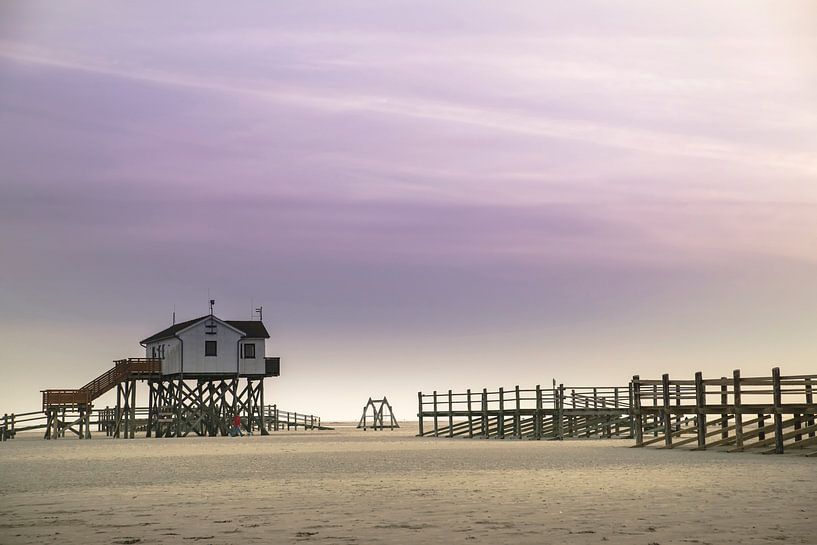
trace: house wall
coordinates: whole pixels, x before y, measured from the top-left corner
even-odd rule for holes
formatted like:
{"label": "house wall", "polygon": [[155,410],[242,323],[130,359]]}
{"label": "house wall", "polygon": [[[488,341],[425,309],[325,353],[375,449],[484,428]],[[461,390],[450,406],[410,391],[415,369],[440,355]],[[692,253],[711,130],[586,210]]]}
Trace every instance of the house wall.
{"label": "house wall", "polygon": [[[242,348],[240,352],[241,356],[240,361],[240,370],[241,374],[264,374],[265,370],[265,364],[264,360],[265,354],[265,339],[245,339],[241,341]],[[256,348],[255,350],[256,356],[254,359],[247,359],[243,358],[244,350],[242,346],[246,344],[254,344]]]}
{"label": "house wall", "polygon": [[154,353],[153,348],[156,348],[156,358],[160,357],[161,351],[161,346],[164,345],[164,358],[162,358],[162,374],[171,374],[178,373],[180,368],[181,356],[180,343],[178,339],[174,338],[170,338],[147,344],[145,354],[146,358],[152,358]]}
{"label": "house wall", "polygon": [[[242,335],[235,330],[215,319],[216,326],[214,335],[206,334],[206,325],[210,320],[203,321],[177,334],[183,341],[183,365],[181,370],[185,374],[236,374],[238,363],[238,342]],[[205,341],[213,341],[217,341],[217,356],[205,356]]]}

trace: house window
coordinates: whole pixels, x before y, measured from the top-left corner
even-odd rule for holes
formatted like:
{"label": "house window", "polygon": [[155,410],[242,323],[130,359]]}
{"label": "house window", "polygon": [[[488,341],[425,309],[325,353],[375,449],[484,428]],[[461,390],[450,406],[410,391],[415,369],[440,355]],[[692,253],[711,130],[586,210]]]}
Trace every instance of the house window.
{"label": "house window", "polygon": [[213,356],[213,357],[217,356],[217,341],[205,341],[205,356]]}
{"label": "house window", "polygon": [[256,356],[255,343],[243,344],[243,357],[246,359],[254,359]]}
{"label": "house window", "polygon": [[165,357],[165,346],[163,343],[160,348],[160,359],[164,359]]}
{"label": "house window", "polygon": [[156,359],[156,346],[153,346],[152,349],[152,358]]}

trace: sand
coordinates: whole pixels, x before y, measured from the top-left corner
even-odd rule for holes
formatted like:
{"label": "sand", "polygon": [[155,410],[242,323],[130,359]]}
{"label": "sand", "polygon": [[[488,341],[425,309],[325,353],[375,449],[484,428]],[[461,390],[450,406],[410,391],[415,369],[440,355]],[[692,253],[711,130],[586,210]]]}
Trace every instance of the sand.
{"label": "sand", "polygon": [[415,438],[412,427],[405,431],[363,432],[347,428],[331,432],[279,432],[268,437],[113,440],[109,439],[44,441],[25,437],[0,444],[0,543],[81,543],[104,544],[153,543],[417,543],[562,544],[816,543],[817,461],[811,458],[627,448],[631,441],[516,441]]}

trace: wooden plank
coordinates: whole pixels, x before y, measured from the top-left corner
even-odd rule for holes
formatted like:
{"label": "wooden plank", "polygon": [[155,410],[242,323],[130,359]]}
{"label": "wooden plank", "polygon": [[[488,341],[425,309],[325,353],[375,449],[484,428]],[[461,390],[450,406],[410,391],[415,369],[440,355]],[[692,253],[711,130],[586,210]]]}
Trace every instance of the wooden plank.
{"label": "wooden plank", "polygon": [[669,417],[670,399],[670,393],[669,374],[664,374],[662,377],[662,395],[664,411],[663,413],[664,433],[664,441],[667,448],[672,448],[672,439],[673,435],[671,427],[671,421]]}
{"label": "wooden plank", "polygon": [[775,431],[775,446],[777,454],[783,454],[784,452],[782,416],[779,411],[782,402],[780,371],[779,367],[775,367],[772,371],[773,386],[774,392],[774,405],[776,410],[774,415]]}
{"label": "wooden plank", "polygon": [[706,396],[705,386],[703,381],[702,372],[698,371],[695,375],[696,399],[696,406],[697,408],[696,417],[698,448],[705,449],[706,429],[707,426],[705,414]]}

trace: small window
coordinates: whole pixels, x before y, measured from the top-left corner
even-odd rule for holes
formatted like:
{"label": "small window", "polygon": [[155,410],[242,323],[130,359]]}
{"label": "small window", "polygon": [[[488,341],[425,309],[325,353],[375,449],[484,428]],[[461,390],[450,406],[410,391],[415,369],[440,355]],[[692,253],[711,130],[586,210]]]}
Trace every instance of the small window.
{"label": "small window", "polygon": [[164,359],[165,357],[165,346],[163,343],[160,348],[160,359]]}
{"label": "small window", "polygon": [[256,356],[255,343],[243,344],[243,353],[244,351],[243,357],[246,359],[254,359]]}
{"label": "small window", "polygon": [[157,355],[156,352],[156,346],[153,346],[152,349],[152,358],[154,358],[155,359]]}
{"label": "small window", "polygon": [[217,356],[217,341],[205,341],[205,356],[213,356],[213,357]]}

